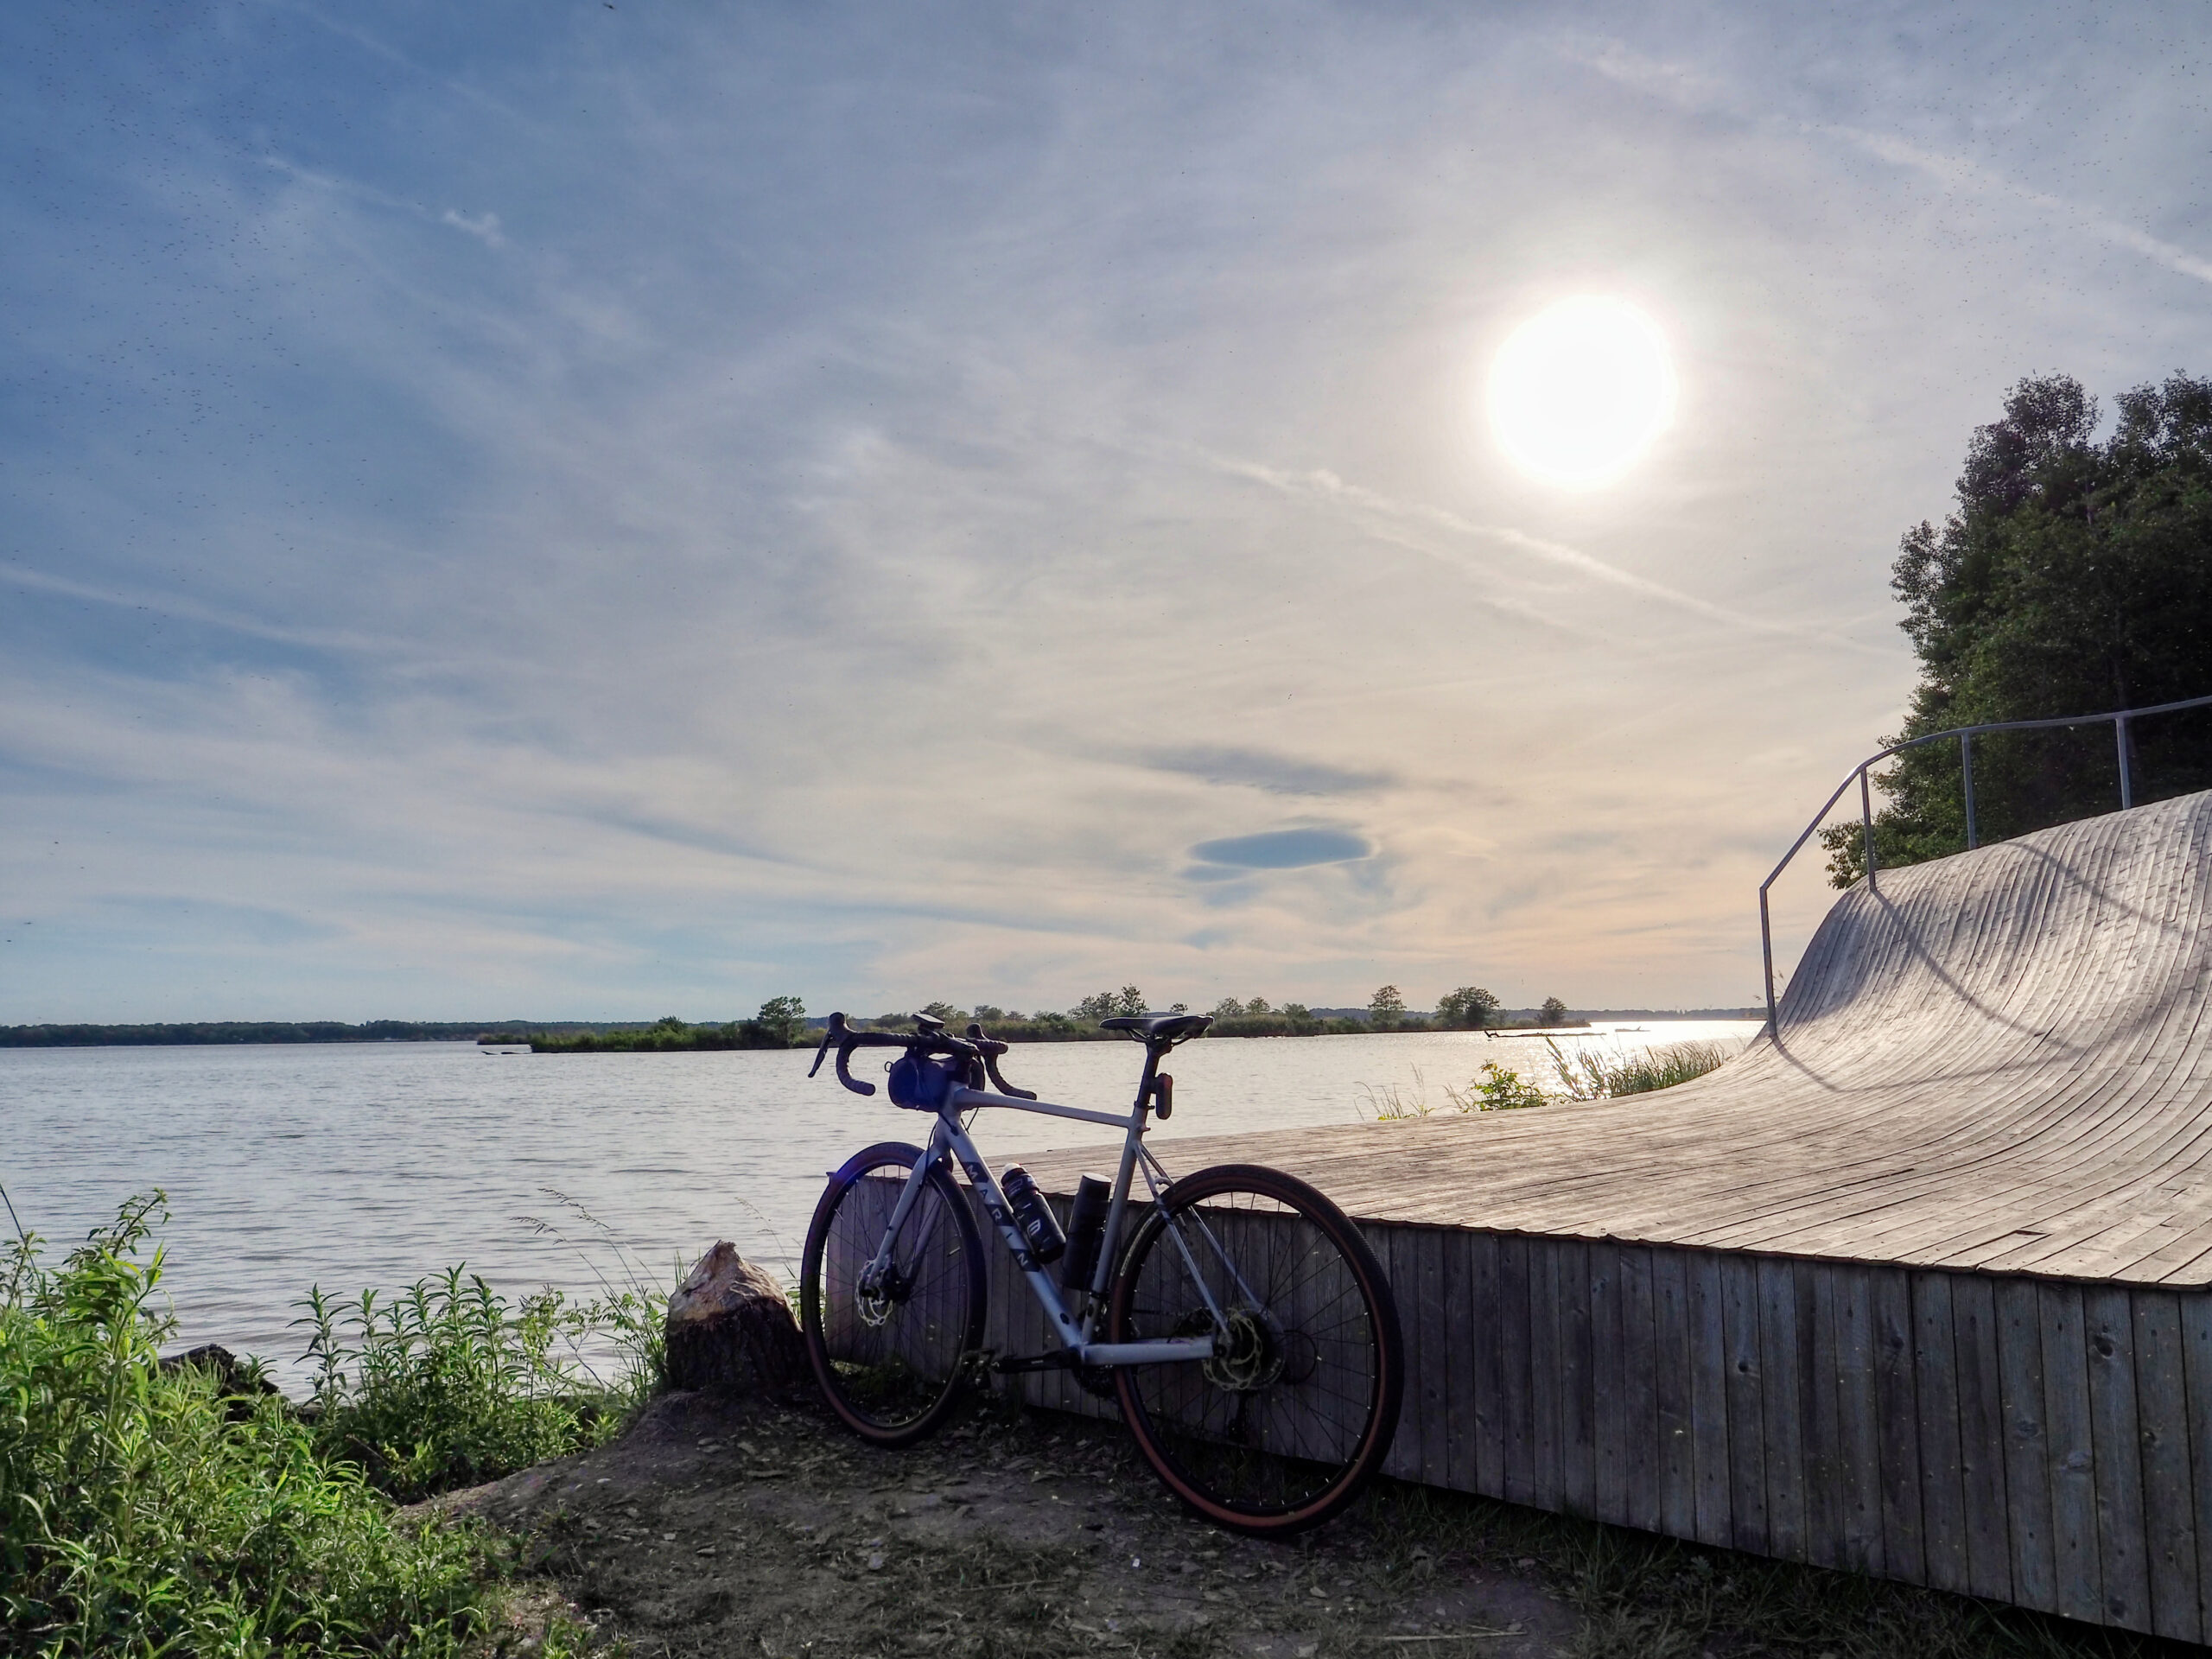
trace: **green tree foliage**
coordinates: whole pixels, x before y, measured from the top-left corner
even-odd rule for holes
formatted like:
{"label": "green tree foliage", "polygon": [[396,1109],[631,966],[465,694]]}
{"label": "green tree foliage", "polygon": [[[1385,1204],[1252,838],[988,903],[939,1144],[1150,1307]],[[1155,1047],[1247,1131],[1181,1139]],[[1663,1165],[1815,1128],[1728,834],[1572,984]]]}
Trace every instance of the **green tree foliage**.
{"label": "green tree foliage", "polygon": [[1376,1030],[1395,1029],[1406,1019],[1406,1007],[1402,992],[1394,985],[1385,985],[1374,991],[1368,1007],[1370,1027]]}
{"label": "green tree foliage", "polygon": [[1555,996],[1549,996],[1543,1000],[1539,1011],[1539,1023],[1545,1027],[1555,1027],[1565,1023],[1570,1011],[1562,1000]]}
{"label": "green tree foliage", "polygon": [[[1940,528],[1924,522],[1904,534],[1891,579],[1922,671],[1899,741],[1955,727],[2139,707],[2212,693],[2212,381],[2180,375],[2120,395],[2111,435],[2097,442],[2098,407],[2078,383],[2064,375],[2023,380],[2006,396],[2002,419],[1975,429],[1951,512]],[[2069,731],[1982,735],[1973,747],[1978,835],[1986,842],[2116,807],[2118,761],[2109,726]],[[1965,832],[1961,754],[1953,743],[1907,751],[1878,779],[1887,801],[1876,817],[1876,851],[1883,865],[1908,864],[1963,849]],[[2212,717],[2192,710],[2131,727],[2137,802],[2212,787]],[[1847,887],[1864,873],[1860,828],[1853,822],[1823,830],[1832,880]]]}
{"label": "green tree foliage", "polygon": [[800,1040],[805,1028],[805,1010],[802,999],[794,995],[773,996],[765,1001],[752,1023],[784,1046],[790,1046]]}
{"label": "green tree foliage", "polygon": [[1219,1001],[1210,1012],[1217,1020],[1231,1020],[1242,1017],[1244,1013],[1244,1004],[1236,996],[1227,996]]}
{"label": "green tree foliage", "polygon": [[950,1024],[968,1019],[967,1011],[944,1001],[932,1001],[923,1005],[918,1012]]}
{"label": "green tree foliage", "polygon": [[1492,992],[1479,987],[1467,986],[1449,992],[1439,1000],[1436,1022],[1446,1027],[1465,1029],[1481,1028],[1490,1023],[1500,1007],[1500,1001]]}

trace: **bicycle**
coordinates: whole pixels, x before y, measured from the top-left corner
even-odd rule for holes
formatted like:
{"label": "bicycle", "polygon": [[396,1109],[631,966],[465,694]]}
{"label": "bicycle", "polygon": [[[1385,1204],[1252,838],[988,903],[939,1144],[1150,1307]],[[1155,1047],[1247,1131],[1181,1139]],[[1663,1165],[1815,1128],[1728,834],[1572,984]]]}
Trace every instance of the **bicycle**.
{"label": "bicycle", "polygon": [[[1404,1370],[1400,1325],[1389,1284],[1368,1244],[1340,1210],[1304,1181],[1255,1165],[1222,1165],[1174,1179],[1143,1141],[1151,1116],[1171,1116],[1174,1088],[1160,1060],[1212,1023],[1206,1014],[1122,1016],[1101,1023],[1143,1043],[1146,1057],[1135,1101],[1126,1116],[1056,1104],[1007,1084],[997,1064],[1009,1048],[972,1023],[963,1039],[925,1015],[912,1034],[857,1030],[833,1014],[809,1077],[835,1046],[838,1081],[861,1095],[876,1091],[849,1070],[856,1048],[900,1047],[886,1082],[892,1103],[935,1116],[925,1146],[886,1141],[861,1151],[832,1174],[809,1228],[801,1268],[801,1323],[814,1371],[835,1414],[860,1437],[888,1448],[914,1444],[942,1426],[971,1377],[1067,1369],[1089,1392],[1113,1396],[1146,1461],[1179,1500],[1218,1525],[1279,1536],[1321,1522],[1347,1505],[1383,1461],[1398,1420]],[[1007,1109],[1120,1128],[1125,1132],[1116,1177],[1079,1179],[1065,1225],[1020,1165],[995,1177],[970,1140],[966,1123],[979,1109]],[[957,1171],[1012,1255],[1059,1345],[1042,1354],[1000,1356],[983,1351],[988,1271],[976,1214],[953,1179]]]}

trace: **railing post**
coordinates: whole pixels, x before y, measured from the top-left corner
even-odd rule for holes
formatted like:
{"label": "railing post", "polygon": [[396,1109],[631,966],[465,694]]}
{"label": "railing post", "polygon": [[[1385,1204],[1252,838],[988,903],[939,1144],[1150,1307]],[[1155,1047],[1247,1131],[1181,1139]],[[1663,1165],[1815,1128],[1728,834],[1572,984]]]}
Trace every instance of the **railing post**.
{"label": "railing post", "polygon": [[1972,850],[1978,846],[1971,750],[1971,731],[1961,731],[1961,741],[1967,849]]}
{"label": "railing post", "polygon": [[1876,877],[1878,863],[1873,836],[1871,808],[1871,796],[1866,769],[1863,765],[1859,772],[1862,798],[1863,854],[1869,890],[1878,890]]}
{"label": "railing post", "polygon": [[1769,1034],[1778,1039],[1778,1028],[1773,978],[1770,911],[1767,887],[1763,885],[1759,891],[1759,900],[1763,961]]}
{"label": "railing post", "polygon": [[2129,725],[2127,716],[2123,714],[2114,717],[2120,778],[2121,808],[2126,810],[2133,807],[2133,791],[2128,737]]}

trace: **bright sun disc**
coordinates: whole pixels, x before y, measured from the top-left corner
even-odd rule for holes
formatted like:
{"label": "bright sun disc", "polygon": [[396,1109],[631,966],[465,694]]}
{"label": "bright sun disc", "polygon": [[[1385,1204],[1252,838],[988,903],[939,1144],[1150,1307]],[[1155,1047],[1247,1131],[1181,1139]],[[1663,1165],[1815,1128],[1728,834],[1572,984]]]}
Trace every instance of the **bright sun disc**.
{"label": "bright sun disc", "polygon": [[1611,482],[1627,470],[1673,420],[1677,386],[1664,340],[1649,316],[1624,301],[1582,296],[1555,303],[1515,329],[1494,359],[1488,386],[1489,415],[1499,442],[1517,465],[1550,483],[1586,487]]}

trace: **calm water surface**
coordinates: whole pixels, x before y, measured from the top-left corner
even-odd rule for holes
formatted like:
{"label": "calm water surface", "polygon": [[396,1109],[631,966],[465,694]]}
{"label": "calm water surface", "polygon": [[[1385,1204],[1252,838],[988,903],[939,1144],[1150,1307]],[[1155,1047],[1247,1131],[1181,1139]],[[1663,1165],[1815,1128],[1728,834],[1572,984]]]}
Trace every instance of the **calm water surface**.
{"label": "calm water surface", "polygon": [[[563,1193],[606,1222],[632,1255],[662,1275],[721,1236],[776,1268],[795,1274],[797,1252],[825,1172],[866,1143],[918,1138],[927,1120],[804,1075],[811,1052],[492,1057],[467,1044],[401,1044],[0,1051],[0,1179],[24,1225],[60,1243],[79,1237],[133,1193],[159,1185],[169,1194],[167,1284],[188,1341],[215,1341],[287,1365],[300,1346],[290,1304],[312,1283],[336,1292],[399,1286],[460,1261],[507,1290],[594,1287],[595,1267],[573,1246],[535,1230],[530,1217],[555,1220],[572,1239],[591,1234],[553,1195]],[[1444,1105],[1444,1085],[1463,1086],[1489,1058],[1549,1082],[1549,1057],[1539,1042],[1466,1033],[1200,1041],[1177,1052],[1177,1112],[1154,1139],[1356,1121],[1382,1090]],[[1011,1081],[1059,1103],[1119,1110],[1133,1090],[1141,1054],[1132,1044],[1082,1042],[1020,1048],[1005,1064]],[[1106,1131],[1006,1113],[976,1126],[987,1155],[1100,1142]],[[1624,1049],[1689,1039],[1747,1042],[1756,1023],[1654,1022],[1577,1039]]]}

